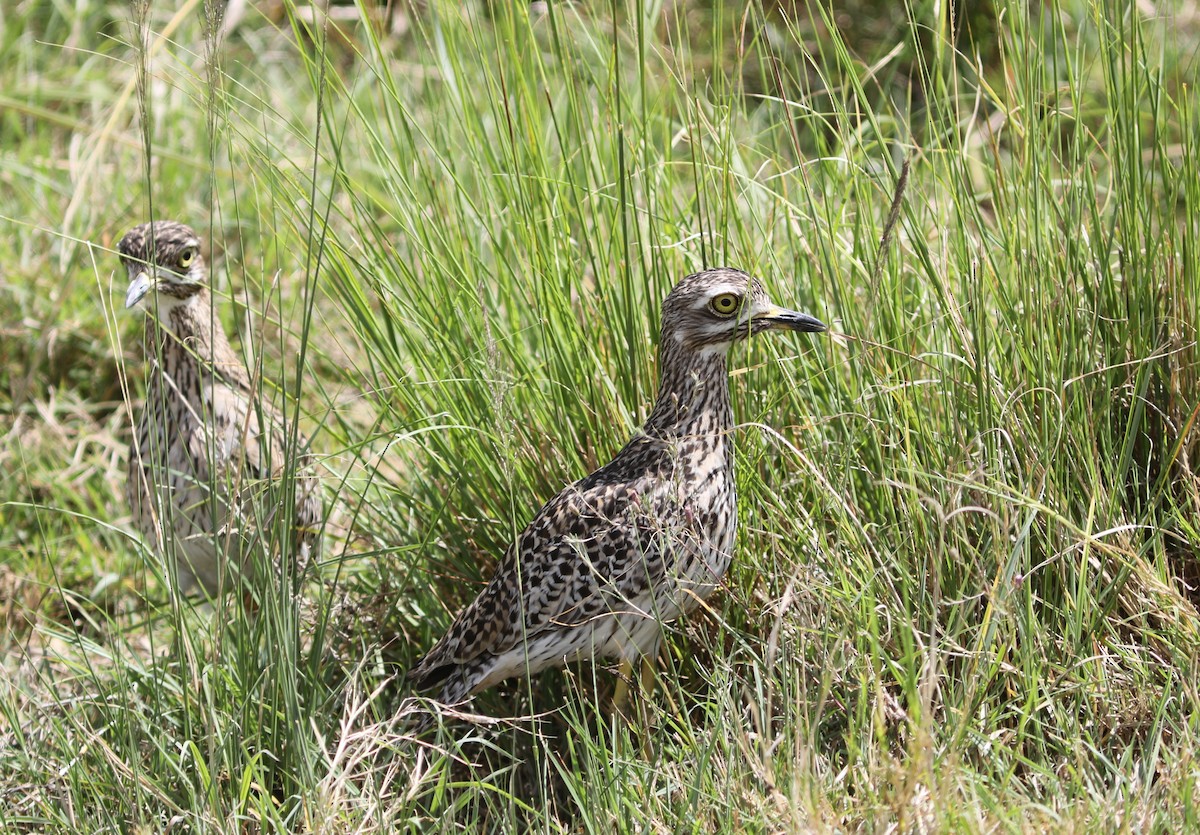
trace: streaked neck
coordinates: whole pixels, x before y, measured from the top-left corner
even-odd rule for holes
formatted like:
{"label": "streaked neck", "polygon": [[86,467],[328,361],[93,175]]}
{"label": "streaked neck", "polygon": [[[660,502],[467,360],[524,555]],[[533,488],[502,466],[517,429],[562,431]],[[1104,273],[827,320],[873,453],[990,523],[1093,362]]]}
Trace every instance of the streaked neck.
{"label": "streaked neck", "polygon": [[660,379],[658,397],[644,428],[648,435],[666,438],[719,433],[729,430],[733,422],[728,387],[727,348],[711,348],[699,351],[691,349],[672,336],[665,334],[660,349]]}
{"label": "streaked neck", "polygon": [[152,308],[147,308],[146,337],[146,349],[149,357],[155,351],[165,352],[171,349],[172,343],[182,344],[186,357],[202,363],[223,368],[233,362],[240,363],[232,351],[220,321],[216,320],[210,296],[207,290],[202,289],[185,300],[162,304],[160,300],[157,311]]}

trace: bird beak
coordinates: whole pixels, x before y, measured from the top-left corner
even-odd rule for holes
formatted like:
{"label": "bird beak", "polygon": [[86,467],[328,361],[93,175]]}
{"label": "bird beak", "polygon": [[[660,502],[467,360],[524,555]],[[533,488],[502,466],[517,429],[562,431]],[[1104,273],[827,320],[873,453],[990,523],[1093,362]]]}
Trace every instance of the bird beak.
{"label": "bird beak", "polygon": [[127,291],[125,299],[125,305],[126,309],[130,309],[139,303],[155,285],[148,271],[141,271],[133,279]]}
{"label": "bird beak", "polygon": [[827,326],[819,320],[809,315],[795,311],[776,307],[772,307],[755,316],[755,320],[762,322],[770,329],[779,329],[813,333],[827,331]]}

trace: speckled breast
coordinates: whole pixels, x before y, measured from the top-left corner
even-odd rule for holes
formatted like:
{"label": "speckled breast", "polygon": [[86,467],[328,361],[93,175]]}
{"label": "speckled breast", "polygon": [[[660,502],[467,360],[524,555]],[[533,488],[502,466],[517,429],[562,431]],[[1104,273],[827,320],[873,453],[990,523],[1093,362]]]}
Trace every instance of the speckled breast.
{"label": "speckled breast", "polygon": [[[149,379],[145,406],[131,452],[127,493],[137,528],[149,541],[179,557],[178,572],[181,589],[186,591],[198,585],[215,591],[221,571],[220,550],[213,533],[228,524],[228,497],[222,489],[225,480],[207,478],[209,461],[197,461],[193,447],[214,456],[213,463],[219,473],[228,458],[227,443],[211,447],[203,441],[205,431],[194,408],[179,392],[196,397],[200,382],[194,368],[170,354],[164,356],[165,373],[156,369]],[[215,509],[211,500],[215,489],[219,495]],[[204,473],[196,471],[199,464],[204,464]]]}
{"label": "speckled breast", "polygon": [[680,446],[677,464],[681,498],[681,525],[687,533],[676,543],[679,589],[683,592],[680,609],[690,611],[715,590],[728,569],[734,548],[737,524],[737,508],[731,444],[725,432],[685,442]]}

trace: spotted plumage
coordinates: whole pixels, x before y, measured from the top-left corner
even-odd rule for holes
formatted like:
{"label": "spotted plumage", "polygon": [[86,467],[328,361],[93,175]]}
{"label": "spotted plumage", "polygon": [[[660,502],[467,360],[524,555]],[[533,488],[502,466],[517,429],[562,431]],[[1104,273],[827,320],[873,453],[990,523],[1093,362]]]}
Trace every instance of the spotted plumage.
{"label": "spotted plumage", "polygon": [[[296,452],[290,461],[285,453],[292,430],[278,410],[264,400],[231,346],[213,309],[199,237],[185,224],[160,220],[131,229],[117,245],[120,258],[130,278],[125,307],[144,306],[146,313],[144,348],[148,367],[145,404],[131,444],[126,492],[137,529],[171,564],[181,592],[199,588],[211,595],[232,587],[251,568],[250,555],[265,543],[275,553],[293,554],[298,577],[317,549],[324,515],[307,439],[295,432]],[[286,543],[270,542],[275,515],[291,501],[294,532]],[[285,468],[295,464],[295,478],[285,478]]]}
{"label": "spotted plumage", "polygon": [[502,680],[586,657],[615,658],[627,662],[656,653],[663,624],[691,610],[716,589],[731,560],[737,523],[731,430],[733,421],[728,389],[727,355],[733,342],[770,329],[818,332],[826,327],[812,317],[772,306],[758,281],[735,269],[716,269],[689,276],[678,283],[663,303],[658,398],[643,428],[607,465],[564,489],[541,509],[505,555],[492,580],[409,675],[420,689],[440,685],[440,701],[454,704]]}

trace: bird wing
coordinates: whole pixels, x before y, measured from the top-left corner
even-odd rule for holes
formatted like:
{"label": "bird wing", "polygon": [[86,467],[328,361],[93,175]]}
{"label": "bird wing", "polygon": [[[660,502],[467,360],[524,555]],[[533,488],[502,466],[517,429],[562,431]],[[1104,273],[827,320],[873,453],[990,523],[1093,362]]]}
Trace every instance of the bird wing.
{"label": "bird wing", "polygon": [[[600,615],[634,605],[633,601],[663,575],[668,496],[674,459],[665,443],[639,435],[610,464],[565,489],[543,507],[509,549],[490,583],[453,623],[448,632],[409,674],[419,687],[432,686],[451,672],[451,667],[507,651],[546,632],[579,626]],[[639,476],[631,479],[622,462],[637,460]]]}
{"label": "bird wing", "polygon": [[[208,421],[198,420],[189,441],[190,451],[197,464],[197,478],[206,484],[210,477],[209,463],[214,464],[217,478],[230,485],[239,497],[239,513],[248,510],[248,500],[272,481],[283,477],[287,468],[285,425],[281,413],[270,404],[254,405],[248,382],[231,385],[217,378],[208,389]],[[295,524],[300,542],[314,546],[323,520],[322,504],[312,455],[304,450],[295,456]],[[300,449],[307,450],[308,442],[303,434],[297,434],[297,443]],[[211,438],[205,427],[211,423],[213,430]]]}

